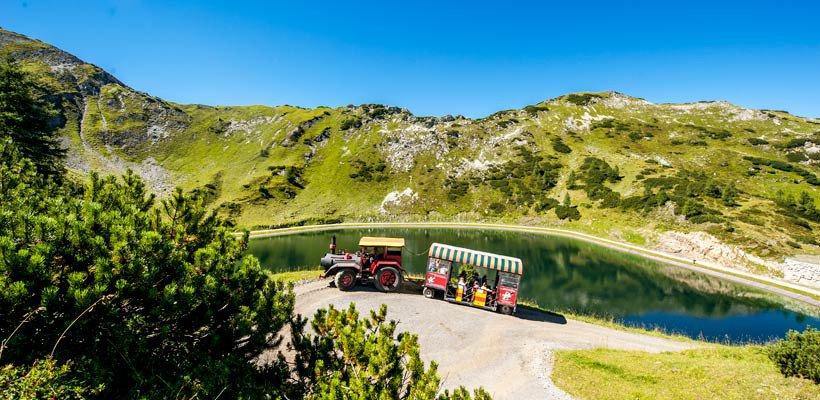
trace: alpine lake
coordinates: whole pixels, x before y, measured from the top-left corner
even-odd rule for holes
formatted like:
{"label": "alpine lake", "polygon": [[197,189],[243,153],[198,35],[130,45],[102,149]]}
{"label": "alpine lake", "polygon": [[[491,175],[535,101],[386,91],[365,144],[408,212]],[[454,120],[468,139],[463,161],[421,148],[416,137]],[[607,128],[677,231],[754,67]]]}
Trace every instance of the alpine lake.
{"label": "alpine lake", "polygon": [[609,318],[629,326],[660,329],[664,331],[717,342],[736,343],[760,343],[783,337],[789,329],[802,330],[809,326],[820,327],[820,309],[754,288],[578,240],[542,234],[480,229],[374,228],[370,229],[348,229],[301,233],[250,240],[248,252],[257,257],[265,268],[278,272],[318,267],[320,258],[327,252],[331,236],[337,236],[338,249],[356,250],[359,238],[363,236],[403,237],[406,241],[403,257],[404,269],[413,274],[423,275],[429,246],[435,242],[517,257],[523,261],[523,273],[519,299],[533,301],[543,308],[558,313],[565,311]]}

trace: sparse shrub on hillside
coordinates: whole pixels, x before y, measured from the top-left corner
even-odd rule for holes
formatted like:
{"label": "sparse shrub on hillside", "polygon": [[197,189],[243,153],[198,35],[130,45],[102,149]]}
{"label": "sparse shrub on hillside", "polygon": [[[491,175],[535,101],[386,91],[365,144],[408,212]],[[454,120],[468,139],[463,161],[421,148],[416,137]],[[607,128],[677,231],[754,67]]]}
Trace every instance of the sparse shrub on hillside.
{"label": "sparse shrub on hillside", "polygon": [[356,116],[350,116],[352,117],[345,118],[340,124],[340,130],[348,130],[352,128],[357,128],[361,127],[362,123],[361,118],[360,118]]}
{"label": "sparse shrub on hillside", "polygon": [[609,208],[618,207],[621,195],[603,184],[607,182],[614,183],[620,181],[622,178],[617,167],[613,168],[605,161],[601,159],[593,157],[587,157],[579,168],[579,173],[576,178],[585,184],[581,186],[573,184],[574,187],[583,188],[591,200],[603,200],[600,205],[602,208]]}
{"label": "sparse shrub on hillside", "polygon": [[561,204],[557,205],[555,209],[556,216],[560,219],[564,220],[566,219],[572,221],[580,219],[581,215],[576,206],[572,205],[571,200],[569,193],[567,193],[564,198]]}
{"label": "sparse shrub on hillside", "polygon": [[685,216],[687,220],[693,223],[698,223],[713,222],[717,223],[722,221],[722,219],[719,215],[719,213],[706,207],[703,203],[694,199],[686,199],[681,207],[676,208],[676,213]]}
{"label": "sparse shrub on hillside", "polygon": [[353,179],[362,182],[370,182],[368,181],[382,182],[388,180],[387,167],[384,161],[380,160],[373,163],[368,163],[367,161],[356,159],[351,162],[351,164],[354,168],[355,171],[348,175]]}
{"label": "sparse shrub on hillside", "polygon": [[765,165],[774,169],[786,172],[793,172],[804,178],[807,183],[816,186],[820,186],[820,180],[814,173],[799,166],[796,166],[787,162],[782,161],[749,156],[743,156],[744,159],[751,162],[755,166]]}
{"label": "sparse shrub on hillside", "polygon": [[717,210],[707,207],[703,201],[707,198],[719,199],[724,205],[731,206],[736,205],[736,200],[740,193],[733,184],[726,184],[715,181],[702,173],[684,171],[680,171],[674,176],[647,177],[643,181],[644,191],[642,195],[623,198],[620,202],[620,207],[624,209],[647,212],[662,206],[671,201],[676,204],[675,212],[679,215],[684,215],[691,223],[718,222],[722,221],[722,214]]}
{"label": "sparse shrub on hillside", "polygon": [[572,152],[572,149],[564,143],[560,137],[556,137],[551,140],[552,146],[555,151],[559,153],[568,154]]}
{"label": "sparse shrub on hillside", "polygon": [[[558,163],[544,160],[543,156],[530,150],[526,147],[521,146],[515,149],[518,157],[503,164],[491,167],[485,174],[483,182],[493,188],[498,190],[506,196],[510,204],[521,206],[530,206],[547,194],[557,184],[562,166]],[[451,191],[465,190],[459,185],[448,183]]]}
{"label": "sparse shrub on hillside", "polygon": [[688,127],[692,128],[700,133],[700,138],[708,138],[718,140],[722,140],[727,138],[732,137],[732,133],[724,129],[717,129],[711,128],[695,125],[688,125]]}
{"label": "sparse shrub on hillside", "polygon": [[497,202],[492,202],[488,207],[488,211],[493,214],[498,215],[502,214],[506,208],[506,207],[503,203]]}
{"label": "sparse shrub on hillside", "polygon": [[447,193],[448,199],[452,202],[456,201],[463,197],[468,193],[470,186],[469,182],[465,180],[460,180],[453,178],[449,178],[445,181],[445,185],[447,188]]}
{"label": "sparse shrub on hillside", "polygon": [[785,157],[786,157],[787,161],[797,163],[806,161],[810,160],[807,154],[799,151],[794,151],[796,152],[792,152],[786,153]]}
{"label": "sparse shrub on hillside", "polygon": [[558,205],[558,201],[552,198],[543,198],[545,199],[538,200],[535,205],[537,211],[543,213],[550,210]]}
{"label": "sparse shrub on hillside", "polygon": [[500,128],[506,128],[512,125],[518,124],[520,122],[516,119],[514,118],[510,118],[506,120],[502,120],[497,123]]}
{"label": "sparse shrub on hillside", "polygon": [[211,181],[202,187],[191,190],[193,196],[202,200],[204,205],[209,205],[218,198],[221,194],[223,179],[223,174],[221,171],[214,175]]}
{"label": "sparse shrub on hillside", "polygon": [[583,106],[587,105],[594,99],[598,99],[602,97],[601,95],[590,93],[580,93],[578,94],[570,94],[563,97],[563,99],[569,102],[578,106]]}
{"label": "sparse shrub on hillside", "polygon": [[365,112],[370,118],[375,119],[382,119],[389,114],[389,109],[383,105],[379,104],[367,104],[362,106]]}
{"label": "sparse shrub on hillside", "polygon": [[222,119],[222,118],[218,118],[209,125],[208,130],[217,135],[220,135],[226,132],[228,127],[230,124],[229,122]]}
{"label": "sparse shrub on hillside", "polygon": [[615,123],[614,125],[615,119],[613,118],[604,118],[604,119],[597,121],[593,121],[590,126],[591,131],[592,130],[599,129],[611,129],[615,127]]}
{"label": "sparse shrub on hillside", "polygon": [[814,200],[808,192],[802,190],[797,200],[790,194],[785,194],[781,189],[776,193],[775,202],[776,204],[793,216],[800,217],[816,222],[820,222],[820,212],[817,208]]}
{"label": "sparse shrub on hillside", "polygon": [[614,183],[620,181],[622,178],[617,167],[613,168],[604,160],[594,157],[586,157],[580,168],[580,177],[586,184],[602,184],[606,182]]}
{"label": "sparse shrub on hillside", "polygon": [[820,144],[820,141],[816,141],[815,139],[811,138],[793,138],[785,142],[775,146],[782,149],[792,149],[796,148],[803,147],[808,143],[813,144]]}
{"label": "sparse shrub on hillside", "polygon": [[729,206],[737,206],[736,198],[738,194],[738,190],[736,188],[732,183],[721,188],[720,197],[724,205]]}
{"label": "sparse shrub on hillside", "polygon": [[752,145],[766,145],[770,143],[767,140],[758,138],[750,138],[746,140],[748,141],[748,143]]}
{"label": "sparse shrub on hillside", "polygon": [[811,327],[802,332],[798,332],[793,330],[788,332],[785,339],[780,340],[769,347],[769,356],[779,368],[782,374],[788,377],[794,376],[811,380],[820,385],[820,330]]}
{"label": "sparse shrub on hillside", "polygon": [[549,111],[549,107],[542,105],[529,105],[525,107],[524,106],[524,111],[530,116],[535,116],[540,112],[545,112]]}
{"label": "sparse shrub on hillside", "polygon": [[637,141],[642,139],[646,139],[653,138],[655,135],[651,132],[643,132],[633,131],[628,134],[629,139],[632,141]]}

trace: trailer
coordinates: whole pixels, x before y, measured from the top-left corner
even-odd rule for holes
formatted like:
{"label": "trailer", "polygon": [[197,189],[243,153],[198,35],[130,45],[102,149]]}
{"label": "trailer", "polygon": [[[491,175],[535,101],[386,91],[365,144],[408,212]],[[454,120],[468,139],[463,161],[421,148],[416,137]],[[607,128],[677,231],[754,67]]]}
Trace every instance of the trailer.
{"label": "trailer", "polygon": [[[428,253],[428,260],[423,293],[426,298],[442,297],[446,301],[513,315],[516,310],[519,290],[523,273],[523,262],[517,258],[433,242]],[[475,269],[485,271],[482,283],[477,275],[467,277],[462,266],[470,266]],[[493,282],[487,282],[487,274],[490,270],[496,274]],[[458,268],[461,272],[457,280],[453,278],[453,273]]]}

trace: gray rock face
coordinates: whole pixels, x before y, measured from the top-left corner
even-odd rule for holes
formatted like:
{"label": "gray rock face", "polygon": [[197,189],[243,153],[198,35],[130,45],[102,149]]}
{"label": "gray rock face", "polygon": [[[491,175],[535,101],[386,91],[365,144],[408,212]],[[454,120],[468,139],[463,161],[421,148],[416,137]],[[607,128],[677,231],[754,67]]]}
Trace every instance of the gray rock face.
{"label": "gray rock face", "polygon": [[820,288],[820,260],[811,260],[797,257],[799,258],[787,258],[783,265],[784,279],[796,283],[813,287]]}
{"label": "gray rock face", "polygon": [[[100,114],[104,111],[114,115],[109,122],[103,118],[102,130],[97,133],[101,142],[106,145],[120,148],[127,153],[143,146],[153,144],[185,129],[190,122],[190,117],[175,105],[132,89],[101,68],[85,62],[73,55],[52,46],[16,33],[0,29],[0,48],[7,51],[12,58],[20,62],[32,61],[44,64],[50,68],[54,78],[62,84],[62,89],[48,98],[60,112],[54,123],[63,127],[68,120],[82,121],[86,112],[94,112]],[[115,96],[105,96],[104,88],[120,88]],[[108,123],[119,126],[126,125],[133,127],[127,130],[108,129]],[[126,100],[131,104],[131,108],[126,107]],[[86,107],[89,103],[94,107]]]}
{"label": "gray rock face", "polygon": [[50,66],[56,77],[62,81],[76,87],[83,96],[99,94],[100,88],[108,84],[116,84],[126,87],[126,85],[104,70],[94,65],[86,63],[75,56],[59,49],[16,33],[0,29],[0,47],[12,46],[21,43],[31,44],[33,46],[24,46],[10,52],[11,57],[16,60],[35,59],[39,60]]}

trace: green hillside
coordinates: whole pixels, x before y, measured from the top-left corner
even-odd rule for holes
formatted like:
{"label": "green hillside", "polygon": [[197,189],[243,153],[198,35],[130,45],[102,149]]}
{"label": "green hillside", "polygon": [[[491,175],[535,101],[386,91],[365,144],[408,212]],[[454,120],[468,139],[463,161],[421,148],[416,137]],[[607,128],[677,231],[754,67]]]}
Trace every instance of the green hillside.
{"label": "green hillside", "polygon": [[130,167],[142,176],[157,193],[166,194],[175,186],[202,193],[208,203],[239,226],[251,228],[342,221],[392,220],[433,221],[498,221],[518,224],[559,226],[653,247],[660,233],[702,231],[766,259],[778,259],[787,254],[818,254],[820,215],[816,208],[820,183],[820,121],[778,111],[745,109],[725,102],[702,102],[686,104],[654,104],[615,92],[570,94],[519,109],[502,111],[481,119],[458,117],[418,117],[403,109],[379,105],[310,109],[292,106],[253,106],[233,107],[174,104],[131,89],[104,71],[44,43],[0,29],[0,55],[10,55],[41,80],[62,112],[62,131],[70,154],[66,166],[81,173],[93,170],[118,173]]}

